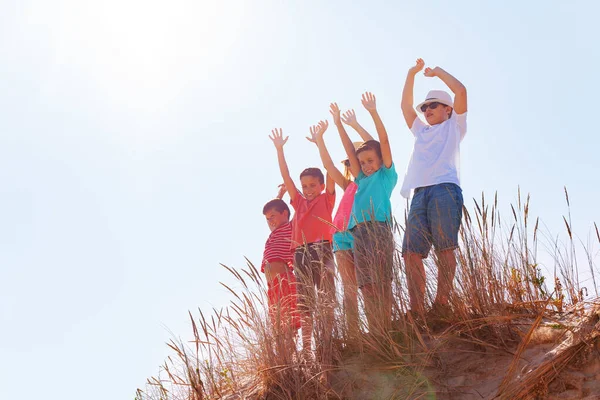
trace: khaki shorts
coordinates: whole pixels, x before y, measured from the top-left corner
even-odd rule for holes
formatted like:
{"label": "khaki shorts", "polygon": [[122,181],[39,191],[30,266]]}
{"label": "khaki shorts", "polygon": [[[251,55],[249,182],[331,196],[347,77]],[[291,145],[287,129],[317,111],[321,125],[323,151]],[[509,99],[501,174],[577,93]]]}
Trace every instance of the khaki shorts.
{"label": "khaki shorts", "polygon": [[351,231],[354,238],[354,261],[356,270],[358,287],[362,287],[368,284],[376,284],[386,282],[392,279],[393,262],[395,246],[393,234],[389,225],[385,222],[369,221],[356,225]]}

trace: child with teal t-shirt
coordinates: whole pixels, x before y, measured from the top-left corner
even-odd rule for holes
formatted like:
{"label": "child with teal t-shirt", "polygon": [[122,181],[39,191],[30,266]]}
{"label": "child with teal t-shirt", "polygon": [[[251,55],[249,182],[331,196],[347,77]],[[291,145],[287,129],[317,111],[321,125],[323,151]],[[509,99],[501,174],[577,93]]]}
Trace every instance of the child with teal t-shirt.
{"label": "child with teal t-shirt", "polygon": [[393,162],[388,135],[377,111],[375,95],[367,91],[362,97],[362,103],[374,120],[379,140],[368,140],[355,151],[349,138],[342,139],[358,189],[355,195],[351,218],[348,227],[354,238],[354,255],[358,284],[363,294],[366,314],[370,332],[382,334],[391,328],[392,298],[392,280],[393,256],[395,247],[392,229],[392,219],[390,198],[398,179]]}

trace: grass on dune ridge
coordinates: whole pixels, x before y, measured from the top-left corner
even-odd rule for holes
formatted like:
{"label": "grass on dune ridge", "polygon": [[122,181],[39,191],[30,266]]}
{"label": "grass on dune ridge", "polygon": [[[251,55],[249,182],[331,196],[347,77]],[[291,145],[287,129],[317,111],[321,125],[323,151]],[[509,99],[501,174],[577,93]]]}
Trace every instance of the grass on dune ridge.
{"label": "grass on dune ridge", "polygon": [[[531,340],[532,333],[544,317],[550,317],[570,308],[598,304],[597,266],[595,262],[600,233],[596,224],[585,244],[572,231],[569,196],[564,189],[568,212],[564,219],[567,240],[561,241],[541,232],[539,219],[530,216],[530,196],[523,198],[519,190],[516,203],[511,205],[508,217],[499,214],[497,193],[490,204],[484,197],[474,201],[471,209],[464,208],[453,293],[450,300],[452,315],[439,332],[429,332],[429,328],[417,324],[410,315],[404,264],[398,248],[395,253],[393,328],[382,340],[365,333],[367,326],[361,326],[363,333],[359,339],[350,337],[345,323],[340,280],[337,280],[338,301],[334,327],[334,362],[331,366],[304,359],[297,353],[285,351],[282,335],[274,330],[268,319],[266,288],[263,276],[249,260],[244,268],[237,269],[224,266],[235,278],[236,286],[222,284],[231,294],[230,304],[207,315],[200,310],[189,314],[192,330],[189,340],[172,340],[167,344],[173,352],[160,368],[158,375],[148,379],[143,389],[137,389],[135,400],[198,400],[228,398],[285,399],[330,399],[345,398],[341,392],[352,384],[344,370],[345,361],[358,357],[402,377],[402,383],[389,398],[418,398],[436,392],[431,383],[423,377],[422,371],[435,360],[437,352],[444,351],[444,344],[454,338],[485,348],[511,350],[514,359],[504,377],[498,393],[501,398],[515,397],[540,383],[532,381],[524,382],[520,392],[509,384],[514,377],[520,355]],[[428,305],[434,300],[437,268],[431,256],[426,263]],[[532,327],[524,334],[515,320],[530,318]],[[328,372],[334,375],[335,388],[323,384],[321,377]],[[397,247],[403,231],[403,223],[395,225]],[[583,270],[592,280],[582,285],[579,275]],[[317,322],[322,308],[317,301],[314,312]],[[546,367],[549,372],[562,366],[558,361]],[[437,339],[434,346],[426,339],[433,336]],[[551,260],[543,266],[540,258]],[[365,325],[363,314],[360,321]]]}

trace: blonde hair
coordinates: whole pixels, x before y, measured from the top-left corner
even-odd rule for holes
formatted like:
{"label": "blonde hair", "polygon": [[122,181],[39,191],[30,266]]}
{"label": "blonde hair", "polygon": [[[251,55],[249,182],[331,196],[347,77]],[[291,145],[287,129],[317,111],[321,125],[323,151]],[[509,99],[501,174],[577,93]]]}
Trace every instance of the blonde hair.
{"label": "blonde hair", "polygon": [[354,176],[353,178],[350,168],[350,163],[348,159],[344,160],[342,162],[344,166],[343,176],[349,181],[353,181],[354,180]]}

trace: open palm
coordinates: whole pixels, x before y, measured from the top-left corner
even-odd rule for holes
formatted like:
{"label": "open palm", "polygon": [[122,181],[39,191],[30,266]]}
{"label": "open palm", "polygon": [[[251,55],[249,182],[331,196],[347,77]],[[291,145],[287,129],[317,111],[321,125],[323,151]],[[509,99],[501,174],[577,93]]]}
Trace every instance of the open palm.
{"label": "open palm", "polygon": [[345,112],[342,117],[342,121],[346,124],[350,126],[351,126],[357,123],[357,120],[355,112],[353,109],[352,109]]}
{"label": "open palm", "polygon": [[336,125],[340,123],[340,109],[337,103],[331,103],[330,106],[330,112]]}
{"label": "open palm", "polygon": [[289,138],[287,135],[284,139],[283,136],[282,129],[280,128],[278,129],[276,128],[272,130],[272,135],[269,136],[276,148],[283,148]]}
{"label": "open palm", "polygon": [[372,111],[376,110],[376,100],[375,95],[370,92],[365,92],[362,96],[362,100],[361,100],[363,105],[368,111]]}

